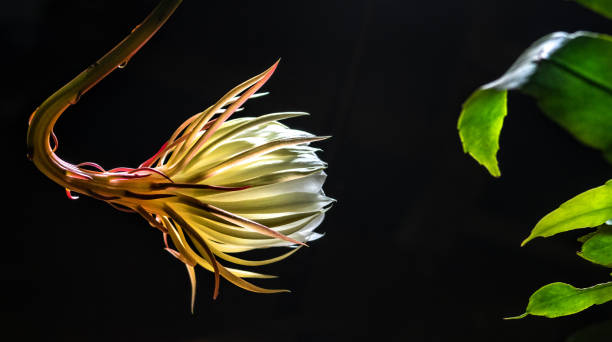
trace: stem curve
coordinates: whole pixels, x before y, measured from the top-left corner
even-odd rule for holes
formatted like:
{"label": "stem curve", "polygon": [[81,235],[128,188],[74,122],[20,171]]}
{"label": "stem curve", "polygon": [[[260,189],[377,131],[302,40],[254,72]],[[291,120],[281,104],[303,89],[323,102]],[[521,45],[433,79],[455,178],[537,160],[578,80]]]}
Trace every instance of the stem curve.
{"label": "stem curve", "polygon": [[78,183],[84,179],[95,179],[101,177],[100,173],[91,172],[79,168],[61,159],[53,152],[49,143],[53,128],[60,115],[71,105],[76,103],[83,95],[114,70],[123,65],[159,30],[183,0],[162,0],[142,22],[134,28],[130,34],[101,58],[45,100],[34,112],[30,118],[27,136],[27,158],[32,160],[38,169],[48,177],[63,187],[70,188],[79,188]]}

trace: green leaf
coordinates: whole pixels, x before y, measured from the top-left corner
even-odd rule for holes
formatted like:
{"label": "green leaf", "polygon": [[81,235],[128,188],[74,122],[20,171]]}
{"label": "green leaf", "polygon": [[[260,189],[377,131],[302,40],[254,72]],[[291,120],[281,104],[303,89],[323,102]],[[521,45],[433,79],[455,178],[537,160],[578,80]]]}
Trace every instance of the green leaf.
{"label": "green leaf", "polygon": [[582,311],[595,304],[602,304],[612,300],[612,282],[600,284],[587,288],[580,289],[568,284],[560,282],[556,282],[544,286],[539,289],[531,296],[525,313],[519,316],[505,318],[508,319],[519,319],[529,315],[546,316],[544,317],[553,318],[573,314]]}
{"label": "green leaf", "polygon": [[529,236],[522,242],[521,247],[529,241],[537,237],[546,237],[554,235],[558,233],[581,228],[595,227],[604,223],[612,217],[612,180],[608,180],[604,185],[589,190],[578,195],[562,204],[559,208],[553,211],[541,219],[536,225]]}
{"label": "green leaf", "polygon": [[481,164],[486,167],[491,174],[496,177],[500,176],[496,155],[499,148],[499,137],[506,112],[507,92],[493,89],[479,89],[471,95],[463,105],[463,109],[458,122],[458,127],[460,138],[463,144],[464,152],[470,154]]}
{"label": "green leaf", "polygon": [[496,156],[499,146],[499,137],[503,123],[503,120],[507,113],[507,91],[519,88],[523,84],[528,81],[532,74],[536,71],[538,58],[557,49],[568,38],[563,34],[552,34],[537,41],[522,54],[506,73],[496,80],[480,87],[469,97],[463,105],[457,126],[463,146],[464,152],[473,156],[479,163],[487,168],[491,175],[497,177],[501,176]]}
{"label": "green leaf", "polygon": [[583,32],[571,33],[557,32],[548,35],[533,43],[500,78],[481,87],[465,102],[458,124],[459,133],[465,152],[469,153],[494,176],[500,175],[496,157],[500,132],[506,112],[506,91],[511,90],[518,90],[536,98],[539,106],[546,115],[566,129],[580,141],[589,146],[602,150],[607,160],[612,161],[612,37],[602,34]]}
{"label": "green leaf", "polygon": [[612,0],[574,0],[578,3],[612,20]]}
{"label": "green leaf", "polygon": [[521,91],[534,97],[538,101],[538,105],[547,116],[567,130],[578,140],[587,145],[603,151],[608,160],[612,151],[612,37],[606,35],[583,32],[578,32],[567,36],[566,42],[547,58],[539,61],[537,70],[526,83],[521,86]]}
{"label": "green leaf", "polygon": [[591,262],[608,267],[612,267],[612,227],[608,226],[602,226],[592,235],[584,242],[581,251],[578,255]]}

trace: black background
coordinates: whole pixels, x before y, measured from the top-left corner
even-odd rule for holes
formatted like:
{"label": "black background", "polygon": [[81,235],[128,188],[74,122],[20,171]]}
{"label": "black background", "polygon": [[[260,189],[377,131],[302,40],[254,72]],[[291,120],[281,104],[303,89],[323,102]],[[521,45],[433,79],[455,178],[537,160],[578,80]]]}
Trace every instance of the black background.
{"label": "black background", "polygon": [[582,287],[609,280],[609,271],[576,257],[578,231],[518,247],[538,219],[574,195],[606,182],[611,170],[597,151],[584,147],[540,113],[533,99],[511,93],[498,156],[503,176],[496,180],[462,151],[455,127],[461,104],[477,86],[498,77],[531,42],[552,31],[584,29],[612,33],[612,23],[574,3],[562,1],[252,1],[185,1],[162,30],[124,68],[113,73],[60,118],[55,130],[60,142],[58,154],[69,162],[94,161],[108,167],[137,165],[151,154],[183,120],[211,104],[233,86],[258,73],[282,56],[280,66],[265,88],[271,95],[248,103],[244,114],[258,115],[276,111],[305,110],[312,116],[288,120],[290,126],[334,138],[317,144],[325,150],[320,156],[329,163],[326,193],[339,200],[318,230],[328,234],[283,262],[258,269],[281,277],[257,282],[264,287],[292,289],[292,294],[264,295],[249,293],[223,281],[219,299],[212,301],[213,275],[200,269],[195,315],[190,315],[188,281],[184,266],[163,251],[160,235],[137,216],[118,212],[103,203],[86,197],[73,202],[25,158],[26,119],[38,104],[122,39],[150,11],[157,1],[16,1],[2,8],[3,83],[2,102],[4,146],[5,215],[3,220],[2,279],[6,300],[2,307],[3,336],[18,334],[13,340],[114,341],[457,341],[563,341],[577,330],[599,324],[612,317],[612,304],[595,307],[577,315],[557,319],[533,318],[505,322],[501,318],[523,312],[530,294],[544,284],[560,280]]}

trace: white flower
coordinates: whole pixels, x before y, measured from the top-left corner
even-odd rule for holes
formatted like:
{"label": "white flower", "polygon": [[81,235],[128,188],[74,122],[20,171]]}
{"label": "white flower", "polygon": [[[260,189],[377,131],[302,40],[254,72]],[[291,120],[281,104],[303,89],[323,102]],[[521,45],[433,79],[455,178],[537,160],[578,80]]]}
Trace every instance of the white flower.
{"label": "white flower", "polygon": [[[223,276],[231,282],[250,291],[261,292],[279,292],[285,290],[266,290],[242,280],[247,277],[264,278],[269,276],[242,270],[224,268],[216,259],[222,259],[242,266],[257,266],[281,260],[294,253],[294,249],[276,258],[258,261],[245,260],[229,254],[270,247],[295,247],[323,236],[313,231],[321,223],[328,208],[334,200],[325,196],[322,188],[326,175],[323,171],[327,165],[316,156],[317,149],[307,145],[312,142],[324,139],[305,132],[289,128],[278,121],[307,113],[275,113],[254,118],[248,117],[226,121],[231,114],[262,86],[276,68],[277,63],[268,70],[233,89],[213,106],[187,120],[156,155],[141,165],[143,171],[157,161],[154,170],[172,180],[154,185],[152,189],[171,196],[153,200],[145,204],[140,203],[136,206],[122,203],[148,217],[150,222],[169,235],[178,251],[170,251],[187,265],[194,286],[193,266],[199,265],[217,274],[216,297],[218,289],[218,275]],[[220,115],[213,120],[215,113]]]}

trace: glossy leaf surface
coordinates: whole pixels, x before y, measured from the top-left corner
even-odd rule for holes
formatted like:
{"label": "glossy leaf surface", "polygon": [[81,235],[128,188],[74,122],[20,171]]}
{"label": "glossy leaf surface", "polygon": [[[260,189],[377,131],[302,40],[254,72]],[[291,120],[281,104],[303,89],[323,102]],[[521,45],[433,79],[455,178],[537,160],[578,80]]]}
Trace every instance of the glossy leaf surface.
{"label": "glossy leaf surface", "polygon": [[537,237],[546,237],[554,235],[558,233],[583,228],[595,227],[604,223],[612,217],[612,180],[609,180],[603,185],[580,194],[564,203],[557,209],[553,211],[540,220],[532,231],[528,238],[523,241],[522,245]]}
{"label": "glossy leaf surface", "polygon": [[519,316],[507,318],[508,319],[517,319],[522,318],[528,315],[534,315],[552,318],[569,315],[579,312],[593,305],[606,303],[612,299],[612,282],[600,284],[587,288],[575,288],[574,286],[560,282],[556,282],[544,286],[538,290],[531,296],[525,313]]}
{"label": "glossy leaf surface", "polygon": [[567,42],[548,58],[540,61],[537,72],[533,74],[529,81],[522,86],[521,90],[537,99],[539,106],[546,115],[570,132],[574,137],[586,145],[604,151],[608,160],[612,149],[612,38],[607,35],[579,32],[568,36]]}
{"label": "glossy leaf surface", "polygon": [[[465,103],[458,124],[459,132],[465,152],[469,153],[480,163],[486,167],[493,176],[500,176],[496,156],[503,117],[506,113],[505,102],[505,91],[517,89],[536,98],[540,107],[546,115],[559,124],[586,145],[602,150],[606,158],[612,162],[612,38],[608,35],[586,32],[571,33],[557,32],[548,35],[533,43],[500,78],[479,88]],[[500,101],[502,92],[504,101]]]}

